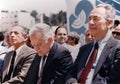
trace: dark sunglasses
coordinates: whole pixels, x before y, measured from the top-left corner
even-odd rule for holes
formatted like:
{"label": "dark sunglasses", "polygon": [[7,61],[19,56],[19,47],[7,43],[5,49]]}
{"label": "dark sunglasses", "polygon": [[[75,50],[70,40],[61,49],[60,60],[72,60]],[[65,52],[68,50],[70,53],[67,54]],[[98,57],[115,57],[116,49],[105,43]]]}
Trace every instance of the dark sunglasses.
{"label": "dark sunglasses", "polygon": [[120,35],[120,32],[112,32],[112,34],[116,34],[117,36]]}

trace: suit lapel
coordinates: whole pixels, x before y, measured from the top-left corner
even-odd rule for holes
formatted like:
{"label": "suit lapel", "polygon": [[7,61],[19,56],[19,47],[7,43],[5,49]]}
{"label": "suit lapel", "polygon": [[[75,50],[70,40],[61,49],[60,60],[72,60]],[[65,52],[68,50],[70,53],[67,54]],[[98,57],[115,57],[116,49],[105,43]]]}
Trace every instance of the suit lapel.
{"label": "suit lapel", "polygon": [[7,55],[5,57],[3,69],[3,72],[7,67],[8,69],[8,66],[10,62],[10,60],[13,54],[12,50],[11,52],[7,53]]}
{"label": "suit lapel", "polygon": [[[34,78],[38,78],[39,68],[41,58],[37,53],[33,61],[29,70],[30,70],[30,73],[28,73],[31,78],[31,74],[33,77]],[[32,80],[36,80],[38,79],[34,79]],[[34,73],[33,74],[33,72],[34,72]]]}
{"label": "suit lapel", "polygon": [[56,42],[55,42],[52,47],[47,58],[46,62],[43,73],[46,69],[47,71],[47,68],[51,62],[55,53],[57,49],[57,45],[58,46]]}
{"label": "suit lapel", "polygon": [[77,75],[78,80],[80,76],[80,75],[84,69],[86,65],[88,59],[90,55],[90,53],[93,47],[94,43],[95,42],[91,42],[87,44],[86,44],[80,48],[80,52],[78,53],[84,53],[82,54],[78,54],[78,56],[76,62],[78,65],[78,69],[79,73]]}
{"label": "suit lapel", "polygon": [[3,72],[3,78],[4,78],[8,71],[8,68],[10,67],[8,67],[10,63],[10,60],[13,54],[12,50],[11,52],[7,53],[5,57],[3,69],[2,68]]}
{"label": "suit lapel", "polygon": [[[17,54],[16,58],[17,57],[14,63],[14,66],[15,68],[20,59],[24,56],[24,52],[23,51],[25,50],[19,50],[21,51]],[[23,47],[23,49],[24,49],[24,48]]]}
{"label": "suit lapel", "polygon": [[111,53],[115,47],[116,43],[117,42],[115,42],[113,37],[110,37],[110,38],[102,51],[102,52],[100,56],[99,60],[96,67],[94,75],[95,76],[102,66],[106,59],[109,55],[110,51]]}
{"label": "suit lapel", "polygon": [[17,57],[15,63],[14,62],[14,67],[16,67],[16,66],[21,59],[23,57],[27,55],[29,53],[25,53],[28,51],[25,50],[29,50],[28,49],[26,45],[24,45],[16,57]]}
{"label": "suit lapel", "polygon": [[[39,69],[40,62],[41,58],[37,53],[33,61],[32,62],[27,74],[26,78],[23,84],[37,84],[38,77]],[[30,79],[31,79],[31,80],[30,81]]]}

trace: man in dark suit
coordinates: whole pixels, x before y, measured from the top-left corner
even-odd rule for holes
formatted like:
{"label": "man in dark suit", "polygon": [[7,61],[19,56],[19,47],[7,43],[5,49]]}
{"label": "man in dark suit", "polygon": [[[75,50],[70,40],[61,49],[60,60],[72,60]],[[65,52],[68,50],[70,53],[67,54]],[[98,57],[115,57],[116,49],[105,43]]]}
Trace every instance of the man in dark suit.
{"label": "man in dark suit", "polygon": [[[47,24],[41,23],[34,25],[31,29],[29,33],[31,42],[35,50],[36,50],[38,54],[39,55],[35,57],[34,61],[33,61],[29,70],[25,81],[24,80],[24,84],[63,84],[65,83],[65,79],[66,75],[72,64],[73,63],[72,58],[70,53],[67,49],[60,45],[55,42],[54,41],[54,34],[50,27]],[[45,63],[44,62],[44,67],[40,67],[42,66],[42,62],[45,56],[46,56]],[[42,76],[40,75],[41,73],[42,71]]]}
{"label": "man in dark suit", "polygon": [[25,28],[21,26],[15,26],[9,29],[11,30],[9,31],[11,43],[13,46],[13,50],[16,52],[11,51],[6,54],[4,61],[4,63],[2,75],[2,84],[22,84],[26,76],[28,70],[34,58],[36,53],[35,50],[32,49],[27,46],[25,42],[26,42],[27,38],[27,33],[26,28]]}
{"label": "man in dark suit", "polygon": [[[99,5],[91,11],[89,18],[89,22],[88,23],[89,29],[91,33],[95,38],[94,42],[89,43],[84,45],[81,47],[77,58],[71,69],[66,78],[66,84],[79,84],[77,83],[84,84],[120,84],[120,48],[120,42],[112,37],[110,28],[113,26],[114,19],[115,15],[115,12],[111,5],[107,4],[101,4]],[[95,60],[91,64],[90,61],[91,57],[93,57],[94,56],[95,58]],[[98,43],[98,46],[94,49],[93,46]],[[95,52],[93,56],[93,49],[97,54],[95,55]],[[96,58],[95,56],[97,56]],[[89,69],[88,67],[89,65]]]}

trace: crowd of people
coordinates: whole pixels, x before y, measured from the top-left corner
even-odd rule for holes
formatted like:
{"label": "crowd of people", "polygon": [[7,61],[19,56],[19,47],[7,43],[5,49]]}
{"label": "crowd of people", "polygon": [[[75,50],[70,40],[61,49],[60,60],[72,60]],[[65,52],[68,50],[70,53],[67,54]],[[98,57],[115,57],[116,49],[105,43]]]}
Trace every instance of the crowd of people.
{"label": "crowd of people", "polygon": [[55,31],[54,33],[52,29],[48,24],[44,23],[38,23],[32,26],[29,31],[26,27],[20,25],[16,25],[12,27],[4,34],[0,31],[0,80],[1,84],[120,84],[120,65],[119,67],[120,61],[120,22],[117,20],[115,20],[115,11],[113,7],[109,4],[100,4],[94,8],[90,13],[89,15],[88,28],[85,33],[85,44],[81,46],[80,39],[80,35],[77,33],[73,31],[72,32],[68,32],[66,27],[64,26],[58,26]]}

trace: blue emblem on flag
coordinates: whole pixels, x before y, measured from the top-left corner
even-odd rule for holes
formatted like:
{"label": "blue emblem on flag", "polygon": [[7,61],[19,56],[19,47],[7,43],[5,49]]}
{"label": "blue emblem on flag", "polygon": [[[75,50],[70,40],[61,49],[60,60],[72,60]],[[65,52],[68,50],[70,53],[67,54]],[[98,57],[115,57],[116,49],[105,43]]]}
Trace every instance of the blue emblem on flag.
{"label": "blue emblem on flag", "polygon": [[87,27],[88,19],[90,11],[93,9],[93,6],[90,1],[86,0],[82,0],[78,3],[76,4],[78,5],[76,5],[74,13],[70,15],[72,16],[69,17],[69,29],[70,31],[74,31],[80,34],[85,32],[85,31]]}

